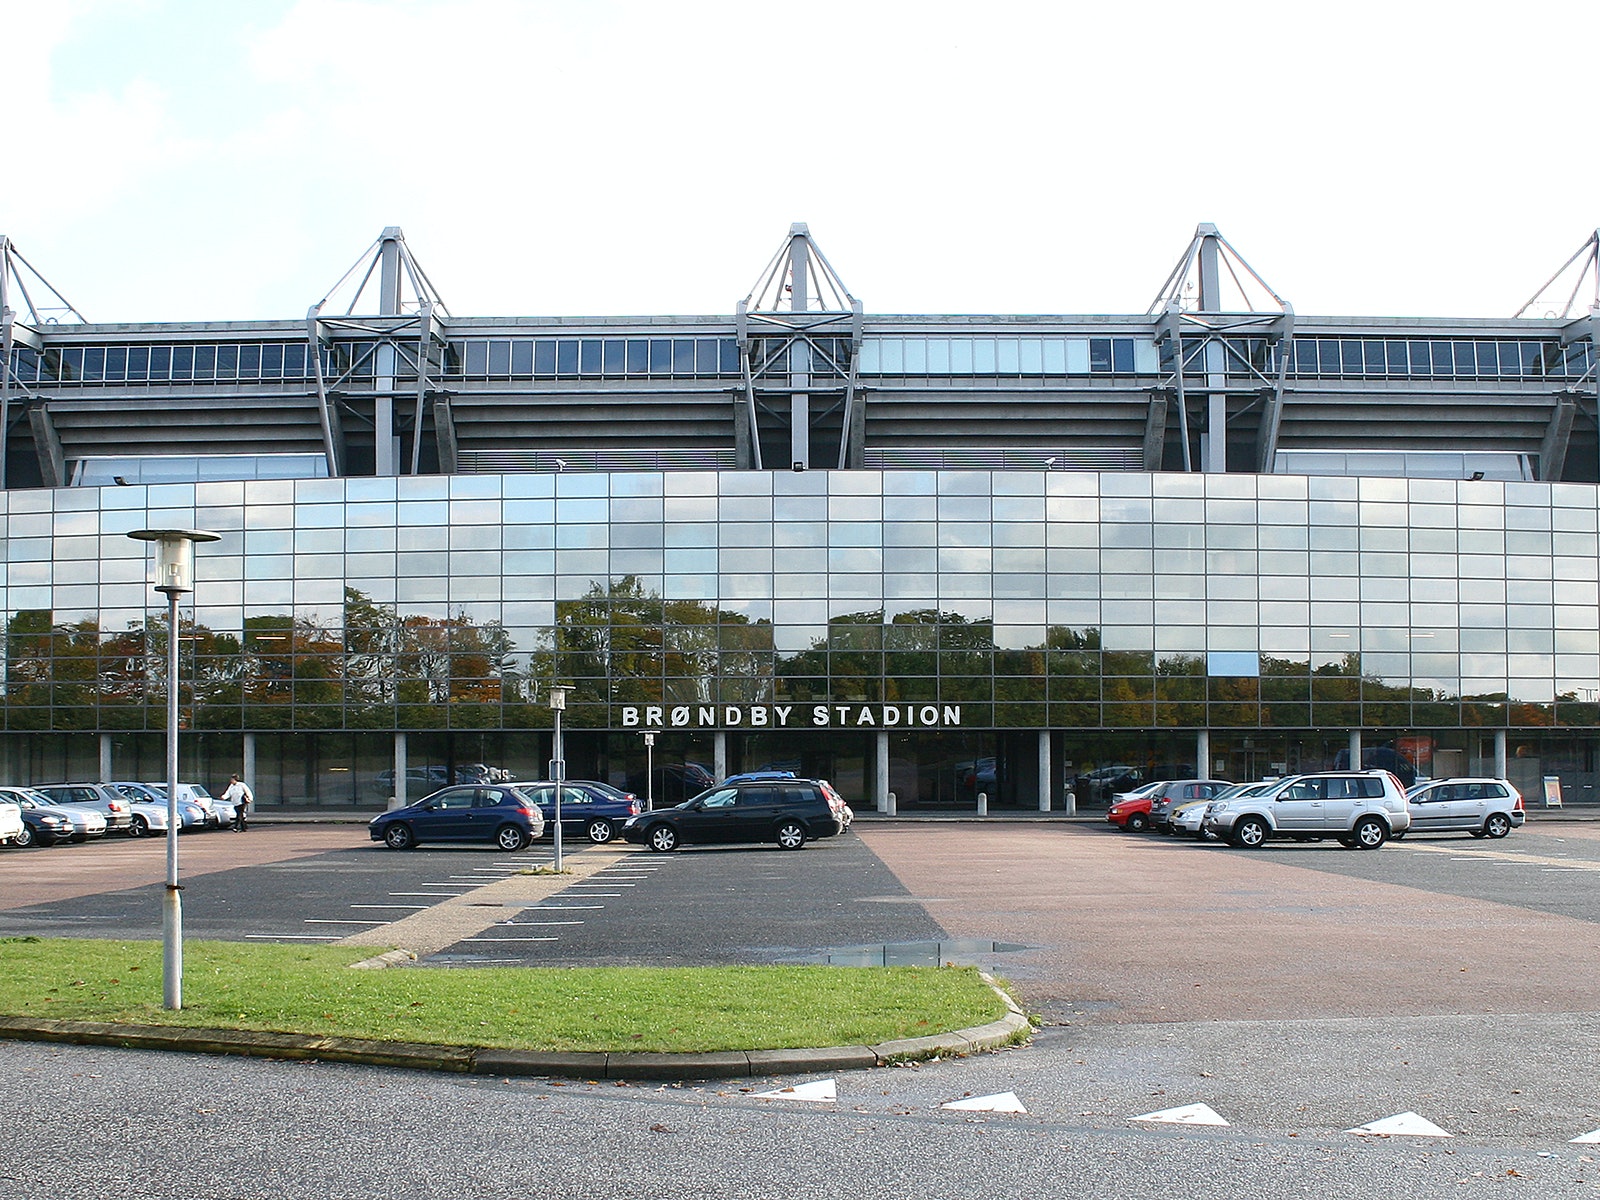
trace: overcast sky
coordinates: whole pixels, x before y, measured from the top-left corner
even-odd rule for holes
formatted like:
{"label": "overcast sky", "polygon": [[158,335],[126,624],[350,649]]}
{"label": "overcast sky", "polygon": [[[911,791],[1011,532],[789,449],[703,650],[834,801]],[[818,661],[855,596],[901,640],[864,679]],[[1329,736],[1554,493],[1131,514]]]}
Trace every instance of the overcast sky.
{"label": "overcast sky", "polygon": [[1211,222],[1302,315],[1510,316],[1600,225],[1600,157],[1594,152],[1593,3],[1452,4],[1420,3],[1036,3],[867,0],[741,3],[472,0],[18,0],[3,11],[9,147],[0,193],[0,233],[92,321],[302,318],[389,225],[398,225],[454,315],[731,314],[796,221],[802,221],[868,312],[1142,313],[1202,222]]}

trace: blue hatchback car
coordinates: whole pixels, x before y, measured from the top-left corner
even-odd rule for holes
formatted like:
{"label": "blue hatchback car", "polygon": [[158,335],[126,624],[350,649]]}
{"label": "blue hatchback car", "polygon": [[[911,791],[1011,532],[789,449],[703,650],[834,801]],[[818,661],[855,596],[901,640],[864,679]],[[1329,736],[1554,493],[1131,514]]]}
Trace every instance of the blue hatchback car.
{"label": "blue hatchback car", "polygon": [[519,851],[543,835],[546,822],[537,804],[512,785],[462,784],[446,787],[410,805],[380,814],[369,823],[369,837],[402,851],[424,843],[449,842],[490,842],[506,852]]}

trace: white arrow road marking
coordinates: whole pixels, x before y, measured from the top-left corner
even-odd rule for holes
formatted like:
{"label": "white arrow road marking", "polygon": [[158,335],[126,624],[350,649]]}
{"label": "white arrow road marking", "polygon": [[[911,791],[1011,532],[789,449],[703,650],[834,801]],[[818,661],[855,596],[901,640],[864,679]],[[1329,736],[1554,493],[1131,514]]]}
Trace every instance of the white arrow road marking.
{"label": "white arrow road marking", "polygon": [[1130,1118],[1131,1120],[1166,1123],[1226,1127],[1230,1124],[1211,1108],[1202,1102],[1189,1105],[1150,1113]]}
{"label": "white arrow road marking", "polygon": [[829,1079],[786,1087],[771,1091],[756,1094],[756,1098],[765,1099],[781,1099],[823,1102],[835,1101],[837,1096],[835,1079]]}
{"label": "white arrow road marking", "polygon": [[1401,1136],[1453,1137],[1454,1136],[1414,1112],[1409,1111],[1344,1131],[1355,1135]]}
{"label": "white arrow road marking", "polygon": [[1027,1111],[1013,1091],[1005,1093],[959,1100],[940,1105],[945,1109],[965,1111],[978,1111],[1023,1113]]}
{"label": "white arrow road marking", "polygon": [[1600,1129],[1591,1132],[1572,1139],[1570,1144],[1600,1143]]}

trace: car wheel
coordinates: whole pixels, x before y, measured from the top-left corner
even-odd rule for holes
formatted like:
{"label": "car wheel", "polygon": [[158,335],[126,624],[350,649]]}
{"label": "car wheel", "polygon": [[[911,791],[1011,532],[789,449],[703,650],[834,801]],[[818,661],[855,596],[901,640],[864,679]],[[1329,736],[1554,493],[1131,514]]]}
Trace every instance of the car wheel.
{"label": "car wheel", "polygon": [[508,824],[500,827],[496,832],[495,839],[497,846],[502,850],[508,852],[518,852],[528,845],[530,839],[527,833],[519,826]]}
{"label": "car wheel", "polygon": [[1127,818],[1124,826],[1127,831],[1141,832],[1149,828],[1150,822],[1148,816],[1142,813],[1134,813]]}
{"label": "car wheel", "polygon": [[385,844],[391,849],[398,850],[407,850],[415,847],[415,837],[408,825],[397,822],[389,826],[384,833]]}
{"label": "car wheel", "polygon": [[1388,829],[1382,821],[1376,818],[1364,818],[1353,828],[1350,841],[1354,848],[1365,850],[1380,848],[1388,838]]}
{"label": "car wheel", "polygon": [[128,833],[130,837],[139,838],[148,835],[150,831],[147,819],[141,815],[135,814],[130,823]]}
{"label": "car wheel", "polygon": [[1493,813],[1486,819],[1483,829],[1483,834],[1492,839],[1498,839],[1507,836],[1511,828],[1511,820],[1503,813]]}
{"label": "car wheel", "polygon": [[646,840],[648,845],[653,849],[660,852],[671,852],[677,848],[679,839],[676,831],[671,825],[661,824],[655,826],[648,831]]}
{"label": "car wheel", "polygon": [[1235,825],[1232,834],[1233,843],[1236,847],[1251,849],[1260,848],[1267,841],[1270,830],[1263,818],[1253,816],[1244,818]]}
{"label": "car wheel", "polygon": [[587,835],[590,841],[595,844],[604,844],[613,840],[615,833],[614,828],[610,821],[596,818],[589,823],[587,830]]}
{"label": "car wheel", "polygon": [[777,845],[783,850],[796,850],[804,846],[806,839],[806,831],[803,825],[796,821],[790,820],[782,823],[778,826],[775,834]]}
{"label": "car wheel", "polygon": [[12,844],[19,848],[26,848],[32,846],[35,842],[35,836],[31,826],[24,824],[23,828],[16,836]]}

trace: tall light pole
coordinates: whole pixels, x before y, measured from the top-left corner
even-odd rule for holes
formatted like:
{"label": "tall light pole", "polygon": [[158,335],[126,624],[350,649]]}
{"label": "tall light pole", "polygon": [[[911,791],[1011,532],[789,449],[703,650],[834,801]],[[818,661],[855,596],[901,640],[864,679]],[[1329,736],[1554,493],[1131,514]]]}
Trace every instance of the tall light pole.
{"label": "tall light pole", "polygon": [[646,811],[653,811],[653,748],[655,741],[655,732],[643,732],[643,739],[647,753],[646,794]]}
{"label": "tall light pole", "polygon": [[155,590],[166,594],[168,601],[167,719],[166,725],[168,830],[167,835],[167,876],[163,915],[163,1006],[176,1011],[182,1008],[182,918],[178,866],[178,831],[181,824],[178,807],[178,724],[179,668],[178,605],[180,595],[194,591],[194,544],[220,540],[220,535],[204,530],[134,530],[127,535],[134,540],[156,543]]}
{"label": "tall light pole", "polygon": [[571,689],[560,685],[552,685],[549,690],[549,704],[554,714],[554,729],[551,767],[550,772],[555,785],[554,869],[559,873],[563,868],[562,825],[562,796],[566,774],[562,740],[562,714],[565,710],[567,694]]}

